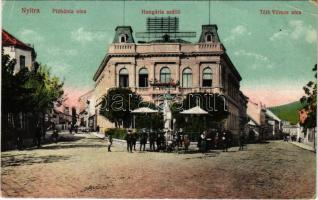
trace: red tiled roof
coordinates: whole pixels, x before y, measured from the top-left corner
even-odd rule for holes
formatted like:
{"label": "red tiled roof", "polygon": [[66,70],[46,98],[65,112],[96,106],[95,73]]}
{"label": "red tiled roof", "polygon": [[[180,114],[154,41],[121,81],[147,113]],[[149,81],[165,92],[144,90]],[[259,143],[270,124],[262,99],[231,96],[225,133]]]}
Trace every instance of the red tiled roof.
{"label": "red tiled roof", "polygon": [[5,46],[14,46],[22,48],[27,49],[33,50],[33,48],[29,46],[13,36],[11,34],[6,31],[2,29],[2,45]]}

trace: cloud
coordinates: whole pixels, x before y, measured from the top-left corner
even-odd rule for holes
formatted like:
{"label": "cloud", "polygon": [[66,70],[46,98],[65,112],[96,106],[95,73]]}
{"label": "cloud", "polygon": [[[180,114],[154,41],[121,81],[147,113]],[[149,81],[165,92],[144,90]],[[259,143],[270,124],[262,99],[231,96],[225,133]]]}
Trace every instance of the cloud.
{"label": "cloud", "polygon": [[51,61],[47,62],[47,66],[50,67],[51,71],[56,75],[60,77],[64,77],[67,76],[67,69],[70,69],[72,66],[69,64],[68,64],[62,60],[61,59],[57,61]]}
{"label": "cloud", "polygon": [[95,41],[102,41],[106,39],[107,34],[99,32],[93,32],[85,30],[83,27],[78,28],[78,29],[71,32],[71,36],[72,40],[78,41],[79,42],[83,44],[84,43]]}
{"label": "cloud", "polygon": [[287,31],[283,30],[279,32],[273,34],[270,38],[271,41],[274,41],[280,38],[282,38],[288,36],[289,33]]}
{"label": "cloud", "polygon": [[231,30],[231,35],[223,40],[226,42],[226,41],[230,41],[234,40],[239,37],[245,35],[251,35],[251,32],[248,31],[246,27],[242,25],[239,25],[235,27]]}
{"label": "cloud", "polygon": [[46,48],[47,53],[51,56],[59,57],[60,56],[76,56],[78,53],[79,52],[75,49],[64,49],[57,47]]}
{"label": "cloud", "polygon": [[250,67],[253,69],[260,68],[258,67],[267,68],[273,68],[273,64],[270,61],[268,57],[263,55],[251,52],[248,52],[244,50],[239,50],[234,53],[235,56],[240,56],[249,57],[252,62],[253,60],[253,64]]}
{"label": "cloud", "polygon": [[317,34],[316,30],[309,30],[307,33],[305,38],[308,43],[316,43],[317,39]]}
{"label": "cloud", "polygon": [[44,37],[40,35],[40,34],[33,30],[29,29],[22,29],[20,32],[21,39],[28,42],[35,43],[41,42],[44,41]]}
{"label": "cloud", "polygon": [[288,29],[286,30],[282,30],[279,32],[273,34],[269,39],[271,41],[275,41],[285,39],[287,38],[288,39],[298,40],[304,38],[305,38],[305,41],[309,43],[315,43],[317,40],[317,33],[315,29],[310,25],[305,25],[303,21],[299,20],[291,20],[290,22],[289,20]]}

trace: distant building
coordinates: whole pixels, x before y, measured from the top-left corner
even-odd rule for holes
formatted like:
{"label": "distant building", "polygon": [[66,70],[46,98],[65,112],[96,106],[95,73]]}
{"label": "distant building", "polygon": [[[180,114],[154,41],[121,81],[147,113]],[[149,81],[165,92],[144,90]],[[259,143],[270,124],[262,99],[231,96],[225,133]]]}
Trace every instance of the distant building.
{"label": "distant building", "polygon": [[55,127],[59,130],[67,130],[71,127],[72,119],[71,110],[69,106],[65,105],[61,105],[59,106],[55,106],[49,114],[49,118],[51,123],[54,123]]}
{"label": "distant building", "polygon": [[289,123],[283,123],[282,128],[282,132],[286,134],[289,134],[291,136],[296,136],[298,138],[302,131],[302,129],[300,125],[299,124],[299,123],[295,125],[293,125]]}
{"label": "distant building", "polygon": [[95,103],[94,92],[95,91],[91,90],[79,97],[78,101],[79,103],[79,111],[78,109],[79,117],[79,126],[85,127],[90,130],[96,130],[97,125],[96,124],[96,118]]}
{"label": "distant building", "polygon": [[278,117],[263,104],[261,102],[257,103],[253,102],[254,101],[249,100],[247,109],[247,113],[250,119],[249,123],[248,124],[250,128],[249,132],[250,131],[253,131],[260,135],[261,140],[262,139],[271,139],[278,138],[280,133],[281,133],[281,125],[282,127],[281,121]]}
{"label": "distant building", "polygon": [[203,25],[200,37],[197,43],[193,43],[180,39],[171,39],[167,36],[161,39],[144,42],[136,43],[133,36],[133,31],[131,26],[118,26],[115,30],[114,40],[94,76],[95,86],[94,91],[97,123],[102,129],[114,127],[114,124],[110,122],[105,118],[98,114],[103,96],[107,93],[108,89],[116,87],[129,87],[135,92],[142,96],[145,101],[157,102],[166,91],[153,85],[153,83],[162,84],[181,84],[177,87],[170,89],[170,95],[177,97],[184,97],[189,93],[198,92],[215,93],[224,94],[228,101],[229,117],[225,120],[224,127],[236,134],[243,128],[241,122],[242,118],[246,118],[246,110],[247,98],[240,90],[240,82],[242,78],[226,52],[217,32],[218,28],[214,23],[210,25]]}
{"label": "distant building", "polygon": [[26,67],[30,70],[32,70],[35,64],[36,54],[35,50],[32,46],[21,41],[6,31],[2,29],[2,46],[4,53],[5,54],[9,55],[12,59],[16,59],[16,64],[14,69],[14,73],[16,73],[21,69]]}
{"label": "distant building", "polygon": [[[267,133],[268,133],[270,138],[277,139],[280,137],[280,134],[282,130],[282,125],[281,121],[283,121],[278,117],[270,110],[266,108],[265,116],[266,116],[265,120],[266,120],[267,129]],[[270,135],[271,134],[273,135]]]}

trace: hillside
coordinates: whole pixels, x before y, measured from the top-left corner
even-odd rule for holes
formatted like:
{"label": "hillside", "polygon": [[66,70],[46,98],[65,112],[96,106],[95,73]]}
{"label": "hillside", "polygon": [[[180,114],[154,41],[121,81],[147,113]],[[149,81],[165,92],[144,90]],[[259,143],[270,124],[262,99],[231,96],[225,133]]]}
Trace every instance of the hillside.
{"label": "hillside", "polygon": [[298,110],[303,107],[301,103],[298,101],[279,106],[269,108],[271,111],[281,119],[287,121],[291,122],[293,124],[297,124],[298,122]]}

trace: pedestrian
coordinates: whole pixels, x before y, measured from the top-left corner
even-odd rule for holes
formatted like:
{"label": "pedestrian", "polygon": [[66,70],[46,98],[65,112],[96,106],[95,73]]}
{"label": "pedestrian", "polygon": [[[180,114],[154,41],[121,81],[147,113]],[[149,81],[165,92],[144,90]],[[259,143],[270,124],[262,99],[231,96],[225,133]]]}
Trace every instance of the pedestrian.
{"label": "pedestrian", "polygon": [[147,135],[147,131],[146,133],[145,129],[142,129],[140,135],[140,152],[143,148],[143,151],[145,151],[146,144],[147,142],[147,137],[148,139]]}
{"label": "pedestrian", "polygon": [[136,132],[132,132],[132,142],[133,150],[136,151],[136,145],[137,137],[137,133]]}
{"label": "pedestrian", "polygon": [[36,127],[36,131],[35,129],[36,134],[34,135],[36,135],[37,143],[37,148],[40,148],[41,146],[41,140],[42,132],[41,134],[42,130],[41,132],[41,126],[39,122],[37,122]]}
{"label": "pedestrian", "polygon": [[201,143],[200,150],[202,153],[206,152],[206,145],[207,147],[206,142],[207,142],[206,139],[206,131],[203,131],[200,137],[201,137]]}
{"label": "pedestrian", "polygon": [[156,150],[155,145],[156,137],[155,136],[155,132],[151,131],[150,130],[149,136],[150,150],[151,151],[155,151]]}
{"label": "pedestrian", "polygon": [[184,135],[184,141],[185,151],[188,151],[188,149],[190,145],[190,141],[188,137],[188,135]]}
{"label": "pedestrian", "polygon": [[223,151],[223,152],[227,152],[228,150],[228,143],[227,139],[228,141],[228,136],[226,132],[227,131],[223,131],[221,139],[222,139]]}
{"label": "pedestrian", "polygon": [[112,134],[108,134],[108,152],[111,152],[111,148],[113,141],[113,139]]}
{"label": "pedestrian", "polygon": [[127,131],[126,137],[127,145],[127,150],[128,152],[132,153],[132,132],[129,128]]}
{"label": "pedestrian", "polygon": [[19,128],[16,130],[17,134],[17,140],[16,138],[17,142],[17,146],[18,150],[23,150],[23,139],[22,134],[23,136],[22,129]]}
{"label": "pedestrian", "polygon": [[243,132],[241,130],[239,138],[239,150],[244,150],[245,140],[245,136]]}

